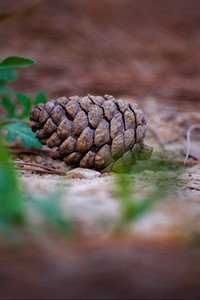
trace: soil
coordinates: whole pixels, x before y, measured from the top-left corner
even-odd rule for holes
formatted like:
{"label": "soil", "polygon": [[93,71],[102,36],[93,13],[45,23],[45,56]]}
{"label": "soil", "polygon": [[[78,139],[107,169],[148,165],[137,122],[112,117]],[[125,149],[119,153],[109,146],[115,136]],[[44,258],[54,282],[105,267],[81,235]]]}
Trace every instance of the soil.
{"label": "soil", "polygon": [[[49,99],[62,96],[93,94],[110,94],[138,104],[148,117],[147,135],[145,142],[154,148],[153,154],[149,162],[142,162],[133,167],[131,182],[133,186],[133,195],[139,199],[150,194],[154,186],[173,181],[172,192],[152,207],[146,215],[132,223],[123,233],[116,235],[113,230],[120,213],[114,175],[86,172],[75,170],[69,173],[69,168],[61,162],[51,160],[45,147],[40,151],[26,151],[16,146],[11,149],[16,166],[19,170],[23,189],[30,194],[46,195],[61,187],[63,192],[60,203],[63,211],[76,225],[77,234],[71,237],[64,238],[54,234],[46,241],[38,241],[26,236],[26,246],[20,247],[0,243],[0,298],[73,299],[199,299],[200,293],[200,254],[199,247],[200,225],[200,158],[199,129],[192,130],[190,155],[185,166],[183,164],[186,154],[186,135],[192,124],[200,124],[200,62],[199,58],[200,48],[200,2],[196,0],[169,1],[161,0],[120,0],[116,1],[108,0],[97,1],[85,0],[68,1],[64,0],[32,0],[28,1],[2,0],[0,5],[1,45],[1,58],[10,55],[26,56],[38,60],[36,67],[20,71],[21,77],[9,86],[32,96],[44,89]],[[161,160],[180,167],[168,171],[155,168],[155,163]],[[32,217],[33,223],[38,221]]]}
{"label": "soil", "polygon": [[[191,156],[184,167],[184,162],[186,151],[186,134],[188,127],[192,124],[197,124],[200,119],[200,112],[181,111],[178,106],[169,104],[167,106],[152,99],[150,107],[146,101],[141,102],[140,105],[149,117],[145,143],[153,147],[154,151],[150,160],[138,162],[132,168],[133,172],[130,176],[130,184],[132,185],[133,193],[139,199],[148,195],[157,186],[163,183],[168,186],[173,181],[173,191],[156,205],[154,209],[143,218],[134,223],[131,230],[135,234],[154,237],[155,236],[178,235],[187,237],[187,235],[196,234],[200,228],[199,218],[200,212],[199,202],[200,200],[200,163]],[[23,153],[19,153],[20,149],[14,155],[17,168],[21,171],[21,178],[23,187],[29,194],[44,195],[50,194],[60,187],[64,191],[60,201],[64,210],[73,220],[81,231],[88,234],[106,234],[112,231],[113,227],[120,215],[120,209],[117,197],[116,177],[113,173],[104,174],[91,170],[78,168],[74,169],[57,160],[53,160],[49,157],[48,152]],[[198,129],[191,136],[191,149],[197,149],[198,155],[200,147],[198,136]],[[168,170],[163,171],[161,166],[156,167],[156,162],[160,161],[171,164]],[[127,98],[131,103],[136,99]],[[49,174],[52,172],[57,172],[57,174]],[[48,150],[45,146],[42,150]]]}

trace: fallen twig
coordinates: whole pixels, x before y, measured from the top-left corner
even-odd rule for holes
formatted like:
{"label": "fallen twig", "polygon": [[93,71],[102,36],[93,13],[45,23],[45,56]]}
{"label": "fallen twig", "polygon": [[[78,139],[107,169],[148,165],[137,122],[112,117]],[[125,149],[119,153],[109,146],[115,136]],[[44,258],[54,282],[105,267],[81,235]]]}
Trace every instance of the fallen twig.
{"label": "fallen twig", "polygon": [[27,154],[31,154],[38,155],[42,153],[47,153],[47,155],[50,151],[47,149],[29,149],[19,148],[15,148],[15,149],[11,147],[9,147],[9,150],[11,154],[20,154],[18,153],[22,154],[20,153]]}
{"label": "fallen twig", "polygon": [[23,170],[37,172],[41,173],[45,173],[59,175],[64,175],[66,174],[62,174],[59,172],[55,171],[55,172],[43,170],[42,169],[38,170],[40,169],[36,169],[24,168],[23,169],[19,167],[15,167],[16,170]]}
{"label": "fallen twig", "polygon": [[[56,170],[55,169],[43,166],[31,163],[15,162],[15,164],[23,167],[23,170],[29,170],[49,173],[54,174],[61,175],[65,175],[65,172],[63,172]],[[34,168],[24,168],[24,166],[29,166]],[[43,170],[38,170],[38,169],[42,169]],[[18,169],[20,169],[19,167]]]}

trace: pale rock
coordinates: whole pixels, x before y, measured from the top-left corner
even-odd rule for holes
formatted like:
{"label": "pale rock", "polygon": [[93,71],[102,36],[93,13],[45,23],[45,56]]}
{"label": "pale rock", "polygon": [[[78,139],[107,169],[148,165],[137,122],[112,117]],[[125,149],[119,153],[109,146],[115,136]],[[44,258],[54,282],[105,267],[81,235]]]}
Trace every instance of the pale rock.
{"label": "pale rock", "polygon": [[66,177],[69,179],[90,179],[97,178],[101,177],[101,173],[100,172],[85,168],[76,168],[72,170],[71,170],[66,173]]}

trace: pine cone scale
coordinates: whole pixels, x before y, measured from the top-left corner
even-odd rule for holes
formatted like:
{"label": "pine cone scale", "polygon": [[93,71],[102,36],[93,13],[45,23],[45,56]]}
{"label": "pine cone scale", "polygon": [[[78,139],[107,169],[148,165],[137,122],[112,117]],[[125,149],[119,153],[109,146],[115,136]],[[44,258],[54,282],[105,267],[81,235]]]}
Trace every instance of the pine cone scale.
{"label": "pine cone scale", "polygon": [[102,146],[107,143],[110,143],[111,141],[109,126],[109,123],[104,119],[102,119],[95,131],[95,135],[94,140],[96,147],[100,148]]}
{"label": "pine cone scale", "polygon": [[89,126],[88,118],[85,112],[84,111],[80,111],[76,114],[76,118],[75,116],[72,127],[72,132],[71,130],[72,135],[77,136],[79,136],[84,129]]}
{"label": "pine cone scale", "polygon": [[93,105],[91,105],[91,106],[88,113],[88,118],[89,122],[92,127],[93,128],[97,128],[97,127],[102,119],[103,117],[103,112],[102,108],[101,108],[95,104]]}
{"label": "pine cone scale", "polygon": [[57,128],[57,133],[60,139],[61,138],[63,140],[67,138],[69,136],[72,129],[72,123],[73,125],[72,121],[71,121],[67,118],[63,118],[60,123],[58,127]]}
{"label": "pine cone scale", "polygon": [[52,110],[50,113],[50,115],[53,121],[56,125],[59,125],[61,118],[65,115],[65,111],[60,105],[56,105]]}
{"label": "pine cone scale", "polygon": [[110,125],[111,126],[110,129],[111,138],[114,139],[117,135],[122,134],[123,134],[124,130],[124,125],[122,115],[120,112],[117,112],[113,117],[111,120]]}
{"label": "pine cone scale", "polygon": [[91,148],[94,142],[94,129],[93,131],[90,127],[86,127],[82,132],[78,138],[77,141],[76,146],[76,150],[80,152],[80,153],[84,153],[85,152]]}

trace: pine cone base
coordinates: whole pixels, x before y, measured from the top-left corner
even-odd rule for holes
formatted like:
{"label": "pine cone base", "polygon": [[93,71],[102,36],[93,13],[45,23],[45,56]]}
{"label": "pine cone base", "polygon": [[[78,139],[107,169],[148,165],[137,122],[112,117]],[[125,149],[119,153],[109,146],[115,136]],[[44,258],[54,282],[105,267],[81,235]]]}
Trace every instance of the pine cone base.
{"label": "pine cone base", "polygon": [[75,96],[67,98],[62,96],[56,100],[52,100],[44,104],[39,104],[30,111],[29,125],[40,142],[53,150],[50,154],[52,158],[63,160],[66,164],[74,167],[78,167],[94,169],[103,172],[118,171],[124,169],[128,170],[137,159],[149,159],[152,152],[152,148],[143,144],[146,131],[146,118],[143,113],[136,104],[131,104],[124,100],[116,100],[113,96],[105,95],[105,97],[88,95],[84,97]]}

